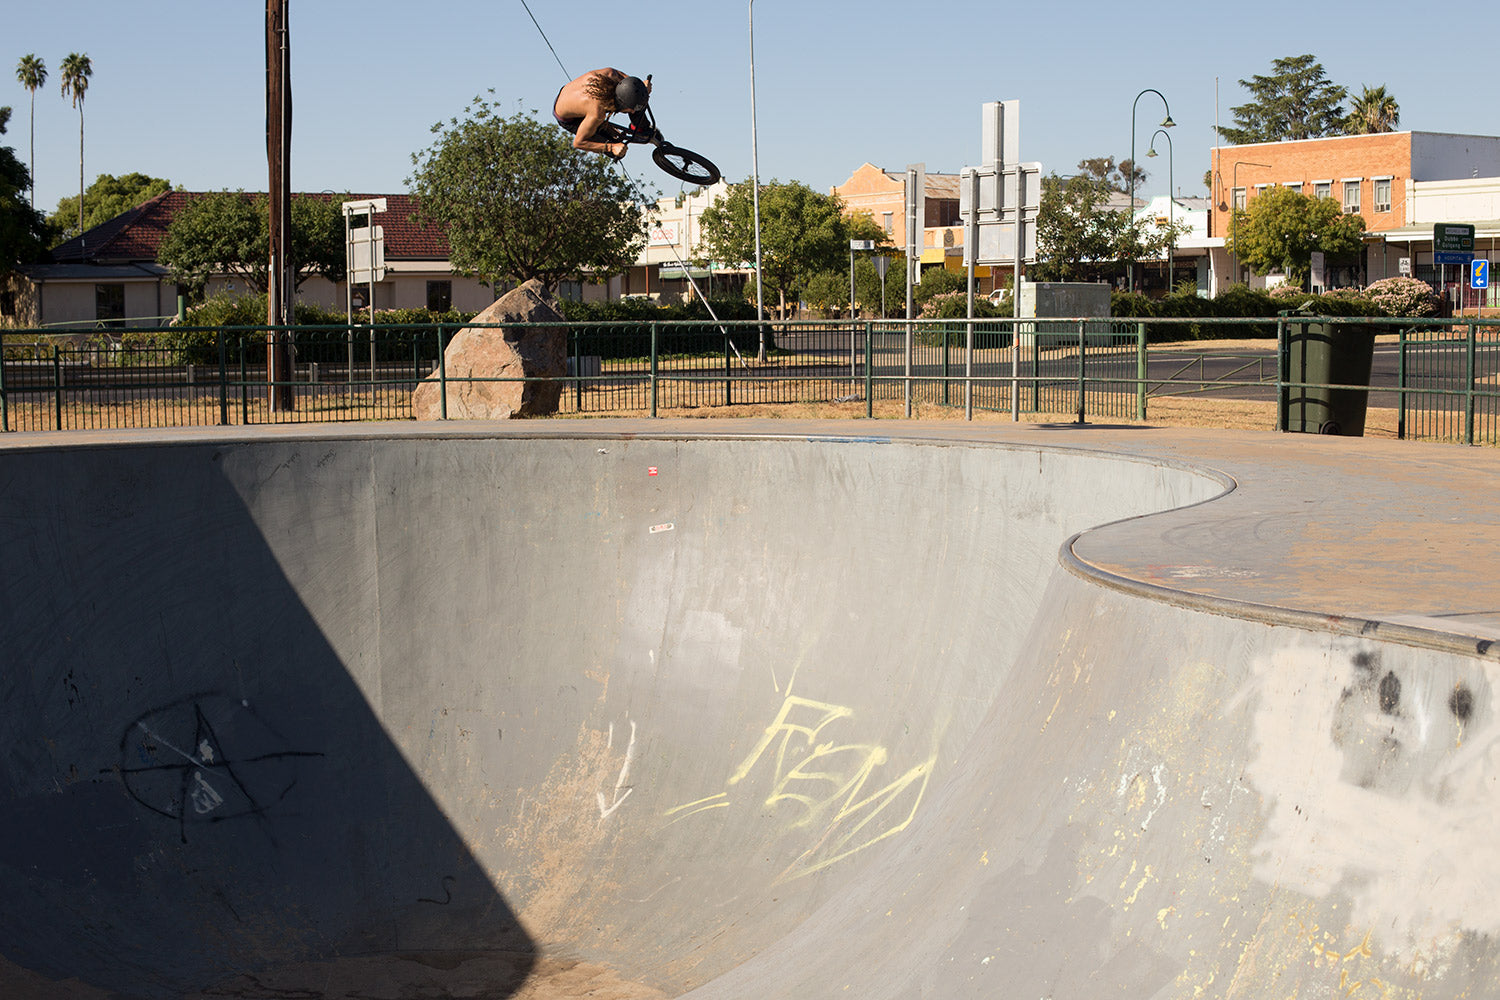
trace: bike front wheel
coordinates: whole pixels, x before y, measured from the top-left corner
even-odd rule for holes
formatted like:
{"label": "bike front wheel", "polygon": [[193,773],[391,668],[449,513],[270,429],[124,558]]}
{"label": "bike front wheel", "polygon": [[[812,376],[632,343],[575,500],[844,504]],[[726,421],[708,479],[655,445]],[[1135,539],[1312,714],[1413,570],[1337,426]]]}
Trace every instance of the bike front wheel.
{"label": "bike front wheel", "polygon": [[720,180],[720,169],[706,158],[695,152],[668,144],[662,144],[653,150],[653,160],[661,170],[680,180],[700,185],[711,185]]}

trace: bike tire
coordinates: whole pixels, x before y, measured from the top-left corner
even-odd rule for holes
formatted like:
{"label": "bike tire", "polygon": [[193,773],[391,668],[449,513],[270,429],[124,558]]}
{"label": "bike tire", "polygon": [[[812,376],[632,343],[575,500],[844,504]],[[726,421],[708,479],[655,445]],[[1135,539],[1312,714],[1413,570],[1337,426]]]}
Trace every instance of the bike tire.
{"label": "bike tire", "polygon": [[653,150],[652,157],[657,166],[669,175],[685,182],[706,186],[718,182],[721,176],[719,168],[705,157],[690,150],[664,143]]}

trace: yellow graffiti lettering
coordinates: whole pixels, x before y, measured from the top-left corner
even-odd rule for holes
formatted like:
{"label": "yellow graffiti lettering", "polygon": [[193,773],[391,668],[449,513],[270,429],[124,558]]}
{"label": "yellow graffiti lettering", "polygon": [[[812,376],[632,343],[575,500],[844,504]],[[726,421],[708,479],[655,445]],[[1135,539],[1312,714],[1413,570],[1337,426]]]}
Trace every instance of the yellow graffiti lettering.
{"label": "yellow graffiti lettering", "polygon": [[[784,881],[822,869],[903,831],[912,821],[924,795],[936,757],[931,757],[872,794],[860,799],[855,799],[864,784],[863,778],[830,822],[820,842],[807,852],[777,880]],[[914,788],[909,807],[902,815],[900,805],[895,806],[894,822],[887,826],[877,826],[866,835],[869,827],[900,799],[909,788]]]}
{"label": "yellow graffiti lettering", "polygon": [[[821,730],[836,720],[853,716],[851,709],[789,695],[784,701],[776,720],[763,731],[762,737],[752,752],[728,780],[729,785],[736,785],[747,777],[765,753],[779,740],[776,756],[776,773],[783,773],[789,743],[800,735],[808,746],[813,746]],[[800,715],[809,714],[815,716],[805,724],[793,720],[795,712],[800,720]]]}
{"label": "yellow graffiti lettering", "polygon": [[666,811],[665,815],[674,817],[673,822],[703,812],[715,809],[725,808],[730,805],[726,793],[721,793],[675,807]]}
{"label": "yellow graffiti lettering", "polygon": [[[887,783],[873,789],[878,771],[889,762],[889,751],[881,745],[863,742],[842,743],[822,736],[829,725],[855,716],[849,707],[793,696],[788,692],[774,720],[762,732],[754,747],[725,781],[728,788],[739,785],[757,771],[770,773],[762,786],[770,789],[763,803],[769,807],[789,805],[800,809],[789,829],[816,829],[815,841],[777,880],[782,881],[817,871],[904,830],[910,824],[923,797],[936,760],[935,754]],[[673,807],[664,813],[669,823],[731,805],[728,791]]]}

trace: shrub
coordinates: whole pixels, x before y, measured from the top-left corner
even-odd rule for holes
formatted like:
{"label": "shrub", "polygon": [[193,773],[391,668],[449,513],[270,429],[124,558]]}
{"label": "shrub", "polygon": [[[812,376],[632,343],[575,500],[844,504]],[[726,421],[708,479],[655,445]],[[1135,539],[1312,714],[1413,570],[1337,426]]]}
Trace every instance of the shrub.
{"label": "shrub", "polygon": [[1364,294],[1379,310],[1382,315],[1400,317],[1421,317],[1435,315],[1438,308],[1438,297],[1426,282],[1411,277],[1392,277],[1376,281],[1364,289]]}
{"label": "shrub", "polygon": [[1114,317],[1143,318],[1158,315],[1156,301],[1140,292],[1130,292],[1112,291],[1110,303],[1110,315]]}
{"label": "shrub", "polygon": [[967,274],[948,270],[942,267],[930,267],[921,271],[921,280],[913,286],[913,301],[915,306],[924,307],[927,302],[941,295],[946,295],[959,291],[967,293]]}
{"label": "shrub", "polygon": [[[966,290],[943,292],[932,296],[923,305],[920,314],[921,318],[966,319],[968,315],[968,295]],[[1003,313],[983,295],[976,295],[974,299],[974,318],[992,318],[1011,315],[1008,309]]]}
{"label": "shrub", "polygon": [[[723,332],[714,323],[708,307],[698,300],[685,304],[676,303],[663,305],[652,299],[622,299],[596,302],[562,301],[558,308],[569,321],[588,325],[573,331],[569,351],[581,355],[596,355],[606,359],[643,358],[651,354],[651,322],[674,324],[658,330],[658,355],[691,355],[716,354],[729,349]],[[757,310],[753,303],[740,299],[715,297],[709,304],[719,321],[755,320]],[[751,343],[758,347],[760,334],[755,326],[727,327],[730,339],[742,353]],[[774,329],[768,325],[764,330],[769,349],[774,349]]]}
{"label": "shrub", "polygon": [[1355,288],[1336,288],[1329,290],[1318,296],[1312,306],[1319,313],[1330,316],[1371,316],[1380,315],[1381,311],[1378,307],[1362,290]]}

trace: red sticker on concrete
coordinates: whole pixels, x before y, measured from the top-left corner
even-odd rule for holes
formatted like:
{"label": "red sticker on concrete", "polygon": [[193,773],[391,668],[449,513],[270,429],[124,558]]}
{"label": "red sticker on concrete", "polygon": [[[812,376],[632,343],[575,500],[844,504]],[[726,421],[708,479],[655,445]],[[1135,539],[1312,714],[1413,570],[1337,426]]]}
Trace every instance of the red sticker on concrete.
{"label": "red sticker on concrete", "polygon": [[648,476],[658,476],[658,468],[654,466],[648,468]]}

